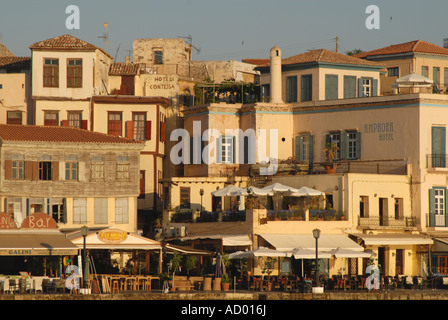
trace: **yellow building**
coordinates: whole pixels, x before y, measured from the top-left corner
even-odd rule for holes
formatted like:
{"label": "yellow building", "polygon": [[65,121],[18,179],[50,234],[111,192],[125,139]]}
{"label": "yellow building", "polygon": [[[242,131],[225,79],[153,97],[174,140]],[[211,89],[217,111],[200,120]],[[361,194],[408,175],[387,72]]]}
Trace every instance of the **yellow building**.
{"label": "yellow building", "polygon": [[[448,84],[448,49],[438,46],[422,40],[415,40],[406,43],[396,44],[366,52],[356,54],[355,57],[361,58],[370,61],[381,63],[387,68],[387,72],[381,75],[381,94],[390,94],[397,91],[392,85],[398,77],[402,77],[411,73],[416,73],[426,77],[434,81],[439,90],[446,91]],[[404,88],[399,90],[403,93],[409,93],[409,89]],[[428,90],[422,89],[422,92],[431,92],[432,88]]]}

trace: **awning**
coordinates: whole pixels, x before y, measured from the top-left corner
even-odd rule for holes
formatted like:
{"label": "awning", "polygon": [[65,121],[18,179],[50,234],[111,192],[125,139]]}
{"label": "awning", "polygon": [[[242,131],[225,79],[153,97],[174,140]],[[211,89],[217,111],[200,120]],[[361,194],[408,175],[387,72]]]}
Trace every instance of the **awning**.
{"label": "awning", "polygon": [[[89,249],[130,250],[157,250],[163,248],[160,242],[141,236],[134,233],[129,233],[116,228],[107,228],[99,231],[90,231],[86,238],[86,248]],[[79,230],[68,235],[67,238],[71,240],[78,248],[83,248],[84,239]]]}
{"label": "awning", "polygon": [[195,255],[213,255],[216,253],[208,251],[204,250],[191,248],[183,246],[179,246],[170,244],[166,244],[165,246],[168,250],[172,252],[176,251],[184,254]]}
{"label": "awning", "polygon": [[433,244],[433,240],[428,237],[421,235],[415,234],[393,233],[382,233],[378,234],[351,234],[358,238],[363,240],[365,245],[377,246],[380,245],[426,245]]}
{"label": "awning", "polygon": [[0,232],[0,256],[41,256],[74,255],[78,255],[80,249],[69,240],[58,230],[46,230],[42,232],[36,231],[26,231],[16,230],[13,232]]}
{"label": "awning", "polygon": [[[316,241],[312,234],[261,234],[259,235],[278,250],[284,251],[288,251],[299,248],[304,249],[315,250]],[[335,235],[321,234],[318,240],[318,251],[329,251],[338,248],[343,248],[358,251],[362,251],[365,249],[349,238],[345,235]]]}
{"label": "awning", "polygon": [[209,234],[211,235],[203,234],[198,234],[200,235],[195,235],[182,238],[182,241],[184,241],[202,239],[222,239],[223,245],[224,246],[248,246],[252,245],[252,242],[247,234]]}

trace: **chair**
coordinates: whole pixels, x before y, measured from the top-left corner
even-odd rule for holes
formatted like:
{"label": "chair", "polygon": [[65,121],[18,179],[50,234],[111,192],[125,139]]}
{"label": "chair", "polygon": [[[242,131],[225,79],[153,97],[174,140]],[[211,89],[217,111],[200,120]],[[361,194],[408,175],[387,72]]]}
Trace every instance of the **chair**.
{"label": "chair", "polygon": [[392,277],[390,276],[385,276],[384,279],[384,289],[387,290],[393,290],[395,289],[395,285]]}
{"label": "chair", "polygon": [[17,282],[16,279],[9,279],[9,291],[10,293],[14,293],[18,291],[19,287]]}
{"label": "chair", "polygon": [[423,285],[424,289],[429,289],[429,288],[433,290],[435,289],[435,278],[431,276],[432,277],[428,277],[423,281]]}
{"label": "chair", "polygon": [[58,293],[59,292],[64,293],[66,288],[65,284],[65,280],[63,279],[54,279],[53,283],[53,287],[54,293]]}
{"label": "chair", "polygon": [[114,292],[119,293],[120,291],[119,285],[120,287],[119,279],[112,279],[112,288],[111,293],[116,293]]}
{"label": "chair", "polygon": [[415,276],[412,278],[413,282],[413,289],[418,289],[422,290],[423,289],[423,285],[422,278],[423,277]]}

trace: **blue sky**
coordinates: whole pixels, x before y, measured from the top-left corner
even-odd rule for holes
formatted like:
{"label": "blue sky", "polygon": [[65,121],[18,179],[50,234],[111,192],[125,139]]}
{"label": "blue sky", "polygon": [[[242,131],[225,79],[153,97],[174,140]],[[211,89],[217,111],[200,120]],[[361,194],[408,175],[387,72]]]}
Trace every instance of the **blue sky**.
{"label": "blue sky", "polygon": [[[240,60],[244,58],[268,58],[270,48],[277,44],[282,50],[283,58],[314,49],[335,49],[335,36],[339,37],[339,52],[360,48],[366,51],[394,44],[420,39],[439,45],[443,44],[443,38],[448,38],[448,0],[256,0],[70,0],[0,0],[0,31],[3,43],[17,56],[30,56],[29,46],[33,43],[67,33],[104,48],[104,40],[97,37],[104,34],[104,22],[108,21],[108,52],[122,62],[132,47],[132,41],[141,38],[172,38],[192,36],[194,46],[200,49],[200,53],[194,52],[192,60]],[[80,10],[80,30],[68,30],[64,24],[68,16],[64,11],[68,5],[77,5]],[[369,16],[365,12],[368,5],[377,5],[380,10],[380,30],[368,30],[364,23]]]}

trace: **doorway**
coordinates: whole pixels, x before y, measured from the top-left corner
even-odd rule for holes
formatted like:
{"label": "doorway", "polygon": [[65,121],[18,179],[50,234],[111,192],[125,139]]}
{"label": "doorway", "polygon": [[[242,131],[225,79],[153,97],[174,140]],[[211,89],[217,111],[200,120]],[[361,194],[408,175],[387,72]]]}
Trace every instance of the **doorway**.
{"label": "doorway", "polygon": [[379,224],[380,226],[384,226],[385,224],[385,217],[389,216],[388,215],[387,209],[388,207],[388,199],[386,198],[379,198]]}

